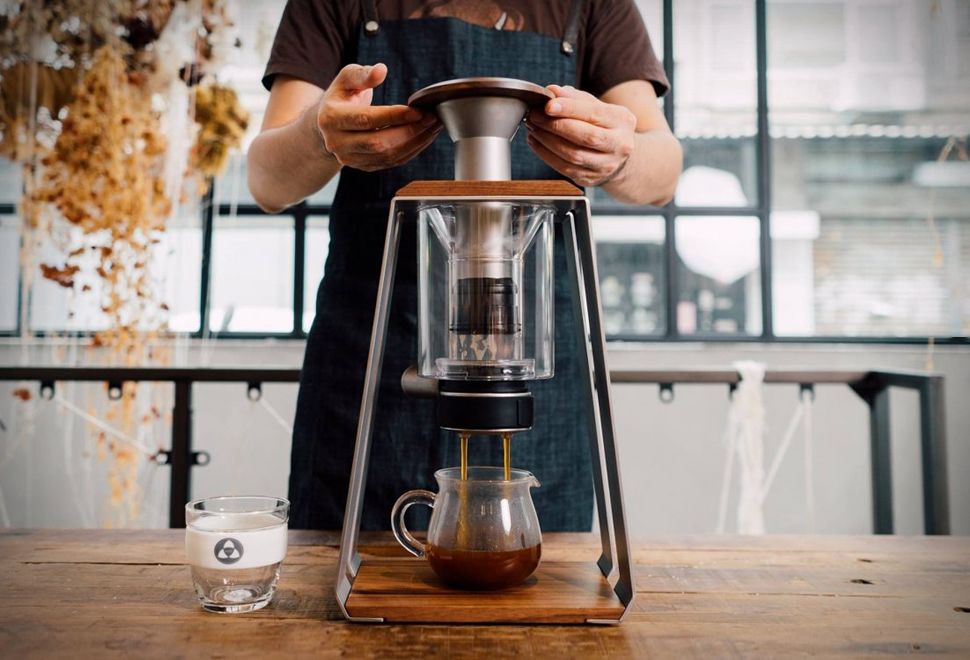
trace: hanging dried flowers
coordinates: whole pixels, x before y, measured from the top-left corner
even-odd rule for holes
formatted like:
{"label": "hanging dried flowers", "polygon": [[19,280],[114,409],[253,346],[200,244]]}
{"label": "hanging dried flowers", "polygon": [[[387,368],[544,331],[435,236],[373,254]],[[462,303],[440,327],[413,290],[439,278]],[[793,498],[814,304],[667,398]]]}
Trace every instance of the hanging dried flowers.
{"label": "hanging dried flowers", "polygon": [[[231,150],[240,144],[248,119],[234,91],[209,79],[207,74],[226,61],[238,44],[226,0],[67,0],[60,2],[21,0],[0,6],[0,154],[25,163],[26,189],[21,209],[26,229],[57,234],[65,255],[62,263],[42,263],[39,275],[83,294],[93,289],[90,279],[76,276],[91,272],[101,280],[101,308],[110,319],[110,328],[94,337],[94,345],[113,348],[131,360],[139,359],[138,333],[163,330],[166,307],[153,290],[149,275],[152,246],[158,243],[173,202],[181,198],[181,185],[220,174]],[[56,231],[60,220],[77,231]]]}
{"label": "hanging dried flowers", "polygon": [[[33,158],[35,146],[49,145],[56,136],[28,136],[27,131],[31,129],[29,115],[32,106],[45,108],[48,117],[55,119],[72,98],[77,81],[78,71],[73,68],[54,68],[48,65],[34,62],[19,62],[2,71],[0,82],[0,155],[11,160],[24,162]],[[37,91],[32,95],[26,92],[32,89]],[[42,127],[37,126],[35,117],[35,130]]]}
{"label": "hanging dried flowers", "polygon": [[127,71],[121,52],[110,46],[103,46],[96,54],[67,110],[60,134],[51,151],[43,157],[41,182],[33,197],[35,201],[52,205],[66,221],[81,229],[82,246],[68,245],[65,268],[45,270],[44,277],[61,277],[58,282],[65,285],[62,273],[67,269],[79,270],[91,261],[81,247],[99,252],[94,269],[102,281],[102,310],[111,318],[110,328],[100,333],[100,344],[115,348],[136,359],[142,357],[134,347],[139,331],[152,331],[160,329],[159,300],[152,289],[148,264],[152,242],[163,229],[171,206],[161,178],[165,141],[159,130],[158,118],[142,88],[141,80]]}
{"label": "hanging dried flowers", "polygon": [[195,119],[199,126],[192,161],[197,172],[205,177],[215,177],[224,171],[231,152],[239,146],[248,125],[248,114],[241,107],[237,94],[232,88],[216,83],[199,86],[196,92],[196,110]]}
{"label": "hanging dried flowers", "polygon": [[6,68],[18,61],[34,61],[58,68],[75,66],[94,49],[108,43],[117,44],[122,31],[118,29],[120,17],[131,13],[139,0],[19,0],[0,3],[0,68]]}
{"label": "hanging dried flowers", "polygon": [[[93,335],[90,344],[115,364],[143,364],[162,355],[153,342],[165,330],[168,308],[161,298],[159,278],[151,265],[175,202],[179,202],[186,182],[221,172],[230,150],[238,146],[248,120],[232,90],[214,83],[212,75],[239,46],[228,11],[232,0],[0,0],[0,155],[24,164],[22,279],[28,292],[33,273],[72,291],[71,301],[96,298],[107,327]],[[126,443],[111,441],[96,424],[89,427],[99,455],[108,463],[107,484],[115,524],[135,519],[138,465],[142,455]],[[117,400],[108,403],[103,417],[119,434],[134,437],[147,409],[158,409],[134,383],[125,383]],[[58,246],[62,257],[38,263],[34,252],[39,244]]]}

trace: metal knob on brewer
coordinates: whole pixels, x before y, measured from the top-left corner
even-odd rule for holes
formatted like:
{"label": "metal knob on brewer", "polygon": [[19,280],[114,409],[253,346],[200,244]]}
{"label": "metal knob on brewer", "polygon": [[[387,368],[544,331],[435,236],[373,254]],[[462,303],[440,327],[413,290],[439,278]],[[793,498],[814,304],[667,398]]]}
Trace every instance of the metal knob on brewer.
{"label": "metal knob on brewer", "polygon": [[496,77],[478,77],[446,81],[423,88],[410,96],[408,104],[415,107],[436,112],[456,146],[455,180],[511,180],[511,141],[529,109],[542,106],[555,96],[543,87],[526,81]]}

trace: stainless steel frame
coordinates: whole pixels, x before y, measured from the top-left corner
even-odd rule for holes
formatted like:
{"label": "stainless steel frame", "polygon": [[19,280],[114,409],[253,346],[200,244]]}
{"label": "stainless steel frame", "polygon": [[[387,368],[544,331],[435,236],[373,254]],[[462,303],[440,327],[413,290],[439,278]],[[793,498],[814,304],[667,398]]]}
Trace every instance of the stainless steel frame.
{"label": "stainless steel frame", "polygon": [[572,285],[574,314],[581,319],[581,335],[577,337],[580,358],[587,373],[587,398],[590,423],[589,438],[602,551],[597,564],[624,607],[623,615],[617,620],[587,620],[588,623],[615,624],[622,620],[635,596],[630,547],[625,518],[610,395],[610,378],[606,363],[606,343],[601,317],[594,244],[591,233],[589,203],[585,197],[450,197],[422,198],[396,197],[391,205],[359,420],[354,457],[342,533],[335,592],[338,604],[346,619],[357,622],[383,622],[381,618],[352,617],[345,607],[362,561],[357,549],[372,435],[402,224],[415,219],[418,204],[454,201],[512,201],[549,203],[556,207],[556,221],[562,224],[567,252],[568,276]]}

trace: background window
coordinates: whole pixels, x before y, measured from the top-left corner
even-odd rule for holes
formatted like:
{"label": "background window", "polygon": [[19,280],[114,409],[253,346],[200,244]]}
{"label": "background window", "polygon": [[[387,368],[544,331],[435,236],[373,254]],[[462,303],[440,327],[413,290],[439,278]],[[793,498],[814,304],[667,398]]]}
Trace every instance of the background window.
{"label": "background window", "polygon": [[329,219],[325,217],[312,217],[307,220],[306,232],[304,300],[303,331],[308,332],[312,324],[316,311],[316,296],[321,282],[323,278],[324,268],[329,251],[330,234],[329,229]]}
{"label": "background window", "polygon": [[80,232],[61,223],[58,229],[59,240],[55,243],[50,236],[39,236],[32,249],[35,267],[28,277],[28,324],[30,331],[47,332],[83,332],[103,330],[109,327],[110,320],[102,310],[102,281],[94,271],[98,261],[95,255],[88,252],[84,254],[78,264],[82,267],[74,278],[76,285],[72,288],[68,288],[42,276],[39,265],[63,266],[65,256],[64,243],[72,249],[80,245]]}
{"label": "background window", "polygon": [[637,337],[662,335],[666,330],[664,258],[664,220],[659,217],[636,217],[594,216],[593,229],[596,245],[601,302],[603,309],[605,330],[608,335]]}
{"label": "background window", "polygon": [[0,285],[2,289],[0,295],[0,331],[13,331],[17,328],[19,281],[20,220],[16,216],[0,215]]}
{"label": "background window", "polygon": [[0,157],[0,204],[14,204],[20,201],[22,191],[23,181],[21,165],[13,162],[3,157]]}
{"label": "background window", "polygon": [[[820,68],[842,65],[846,59],[847,48],[846,29],[846,9],[844,1],[828,2],[814,0],[806,2],[774,2],[768,15],[767,33],[784,32],[785,39],[771,39],[769,43],[768,59],[774,71],[785,70],[797,71],[802,76],[809,76]],[[791,26],[800,26],[796,31]],[[818,37],[825,34],[825,38]]]}
{"label": "background window", "polygon": [[[768,69],[773,189],[772,236],[775,333],[782,335],[859,336],[958,336],[970,333],[970,166],[966,152],[966,136],[970,131],[970,72],[957,64],[966,50],[970,9],[966,2],[927,3],[919,0],[873,3],[793,3],[777,0],[768,3],[768,52],[780,54],[778,61],[770,59]],[[795,58],[784,55],[798,50],[810,66],[798,67]]]}
{"label": "background window", "polygon": [[710,335],[714,334],[757,335],[762,332],[759,242],[760,228],[757,217],[678,217],[676,221],[677,274],[678,292],[676,312],[677,329],[682,334]]}
{"label": "background window", "polygon": [[[674,55],[665,65],[674,83],[672,93],[660,102],[685,150],[685,168],[673,203],[663,208],[631,207],[617,202],[599,189],[590,189],[607,332],[612,339],[697,338],[724,336],[962,338],[970,334],[970,178],[966,137],[970,132],[970,2],[956,0],[634,0],[648,27],[656,56]],[[202,203],[173,219],[155,257],[173,331],[201,332],[200,305],[206,301],[210,330],[220,336],[269,334],[302,337],[310,329],[329,244],[328,214],[338,183],[336,179],[301,205],[272,216],[260,212],[247,189],[245,156],[236,154]],[[258,133],[268,95],[260,81],[284,3],[274,0],[234,4],[242,47],[235,62],[219,70],[219,79],[235,88],[250,116],[244,149]],[[37,276],[26,296],[28,331],[91,331],[105,326],[96,283],[77,295]],[[17,207],[22,188],[20,166],[0,160],[0,255],[6,275],[0,283],[0,334],[18,332]],[[47,244],[39,246],[40,261],[60,259],[59,251]],[[727,261],[744,270],[739,274],[721,272]]]}
{"label": "background window", "polygon": [[200,327],[201,268],[202,258],[202,235],[200,218],[196,212],[169,221],[169,226],[162,238],[162,242],[156,246],[155,259],[161,272],[165,274],[163,299],[169,308],[169,326],[172,331],[191,333],[198,332]]}
{"label": "background window", "polygon": [[[754,2],[750,0],[686,0],[672,3],[674,28],[674,130],[683,145],[685,178],[679,183],[677,204],[683,206],[755,206],[758,198],[755,137],[757,132],[755,38]],[[713,195],[696,194],[702,191],[692,186],[707,175],[714,177],[715,185],[725,184],[727,189],[713,188]]]}
{"label": "background window", "polygon": [[292,218],[239,216],[215,218],[213,237],[211,296],[209,325],[211,333],[232,332],[259,333],[289,333],[293,330],[294,234]]}

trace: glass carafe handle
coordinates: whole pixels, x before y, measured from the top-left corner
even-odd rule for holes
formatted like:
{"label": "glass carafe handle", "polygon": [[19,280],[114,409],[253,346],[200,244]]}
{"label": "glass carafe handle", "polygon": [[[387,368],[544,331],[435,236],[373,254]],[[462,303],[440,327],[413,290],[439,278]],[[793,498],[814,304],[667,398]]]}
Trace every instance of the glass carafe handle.
{"label": "glass carafe handle", "polygon": [[426,553],[425,545],[413,536],[404,523],[404,516],[407,510],[414,504],[424,504],[434,509],[435,493],[425,490],[413,490],[405,493],[396,501],[392,509],[391,516],[392,531],[397,541],[409,552],[417,557],[422,558]]}

